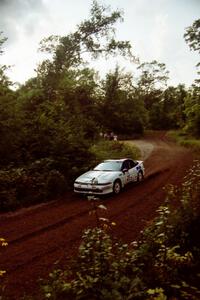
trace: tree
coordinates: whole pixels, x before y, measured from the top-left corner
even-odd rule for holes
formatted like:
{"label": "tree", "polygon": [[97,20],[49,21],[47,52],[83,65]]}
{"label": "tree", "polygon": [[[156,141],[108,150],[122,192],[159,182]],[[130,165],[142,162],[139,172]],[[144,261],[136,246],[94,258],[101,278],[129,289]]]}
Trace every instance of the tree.
{"label": "tree", "polygon": [[97,3],[97,1],[93,1],[90,13],[89,19],[84,21],[78,26],[76,31],[65,36],[51,36],[42,40],[40,44],[40,50],[52,54],[52,60],[46,60],[39,66],[38,75],[42,78],[46,80],[46,84],[52,89],[56,89],[57,83],[62,75],[68,70],[79,66],[86,62],[86,58],[88,54],[94,59],[104,56],[115,55],[118,53],[124,56],[127,56],[131,59],[135,59],[131,51],[131,44],[127,41],[117,41],[115,38],[115,31],[114,24],[118,21],[122,21],[122,12],[118,10],[114,11],[111,11],[110,7],[105,7]]}
{"label": "tree", "polygon": [[[18,134],[17,134],[19,126],[17,120],[15,112],[15,105],[16,101],[15,94],[10,88],[11,83],[7,76],[5,72],[9,67],[5,65],[0,65],[0,137],[1,135],[0,144],[0,166],[5,165],[14,161],[17,161],[20,155],[18,147],[19,141]],[[4,53],[3,49],[3,45],[7,38],[1,37],[2,33],[0,33],[0,56]]]}
{"label": "tree", "polygon": [[154,103],[150,112],[150,116],[151,122],[153,126],[153,129],[173,129],[182,128],[185,124],[185,117],[184,108],[185,110],[184,102],[187,95],[187,91],[185,87],[185,86],[180,84],[176,87],[170,86],[165,89],[162,94],[161,100],[159,101]]}
{"label": "tree", "polygon": [[195,21],[194,21],[192,25],[186,28],[186,33],[185,31],[184,37],[186,42],[192,50],[200,52],[200,19],[199,19]]}
{"label": "tree", "polygon": [[[186,118],[186,124],[185,129],[194,135],[199,136],[200,136],[200,78],[196,79],[194,84],[191,88],[187,98],[186,99],[185,104],[186,110],[185,108]],[[186,31],[184,35],[185,40],[188,44],[191,50],[196,51],[200,53],[200,19],[198,19],[194,21],[192,25],[186,28]],[[197,68],[200,67],[200,61],[197,65]],[[200,75],[200,71],[197,71],[198,75]]]}
{"label": "tree", "polygon": [[186,121],[185,130],[191,134],[197,137],[200,137],[200,89],[198,85],[192,85],[187,96],[185,100],[185,107]]}
{"label": "tree", "polygon": [[[196,51],[200,53],[200,19],[196,19],[198,20],[194,21],[192,25],[186,28],[186,31],[184,35],[185,40],[188,44],[191,50]],[[199,78],[194,81],[198,84],[200,84],[200,80]],[[200,66],[200,61],[197,65],[197,68],[199,68]],[[197,69],[197,74],[200,75],[200,71]]]}
{"label": "tree", "polygon": [[160,63],[155,60],[151,61],[153,62],[145,62],[139,65],[138,70],[140,70],[141,74],[139,78],[138,83],[140,87],[146,94],[150,94],[152,92],[156,89],[160,89],[162,90],[167,87],[167,82],[169,73],[170,72],[166,70],[166,66],[164,63]]}
{"label": "tree", "polygon": [[138,68],[141,73],[138,79],[137,86],[137,91],[139,98],[143,99],[145,108],[149,111],[149,116],[150,128],[158,129],[158,124],[157,120],[160,116],[155,117],[161,112],[160,104],[162,106],[161,102],[163,97],[163,93],[167,86],[168,74],[170,73],[166,69],[165,63],[160,63],[155,60],[155,61],[142,63]]}
{"label": "tree", "polygon": [[153,60],[155,61],[142,63],[138,68],[141,72],[141,74],[138,80],[138,91],[140,94],[144,99],[145,107],[148,109],[150,109],[154,102],[160,101],[160,97],[164,89],[166,88],[167,84],[168,76],[169,72],[166,69],[166,68],[165,64],[157,62],[156,60]]}
{"label": "tree", "polygon": [[84,21],[78,26],[75,32],[63,37],[55,36],[51,36],[41,41],[40,51],[46,51],[52,54],[57,71],[63,70],[63,68],[80,65],[83,60],[83,55],[86,53],[90,53],[94,59],[104,55],[115,55],[117,51],[124,56],[127,55],[133,59],[134,57],[131,51],[131,44],[127,41],[115,41],[115,28],[112,26],[118,21],[122,21],[122,11],[117,10],[115,11],[111,11],[110,7],[101,6],[97,1],[93,1],[89,19]]}
{"label": "tree", "polygon": [[[70,113],[68,116],[71,125],[77,128],[79,132],[83,132],[84,137],[94,137],[96,129],[96,118],[98,114],[97,109],[95,92],[97,88],[95,81],[96,73],[88,68],[86,68],[87,58],[96,59],[103,56],[107,58],[111,55],[119,54],[128,58],[134,61],[134,57],[131,50],[131,44],[127,41],[119,41],[115,39],[115,23],[123,20],[121,11],[117,10],[113,11],[108,7],[103,6],[97,3],[97,1],[93,1],[89,18],[78,25],[76,31],[65,36],[51,36],[42,40],[40,44],[40,50],[51,54],[51,59],[46,60],[39,66],[37,79],[39,88],[43,89],[45,101],[64,103]],[[79,115],[80,125],[77,125],[77,115]]]}
{"label": "tree", "polygon": [[131,73],[125,73],[117,66],[114,71],[107,74],[105,79],[102,83],[102,90],[104,91],[104,95],[103,100],[100,106],[101,116],[101,124],[104,128],[108,130],[113,131],[118,134],[140,134],[143,132],[147,117],[146,112],[143,101],[139,98],[135,92],[135,89],[133,85],[133,79]]}
{"label": "tree", "polygon": [[[11,83],[6,74],[5,73],[8,68],[10,67],[5,65],[0,65],[0,96],[6,94],[8,92],[9,88],[9,87],[11,84]],[[7,38],[1,36],[2,34],[2,32],[0,32],[0,54],[1,56],[4,52],[3,49],[3,45],[7,39]]]}

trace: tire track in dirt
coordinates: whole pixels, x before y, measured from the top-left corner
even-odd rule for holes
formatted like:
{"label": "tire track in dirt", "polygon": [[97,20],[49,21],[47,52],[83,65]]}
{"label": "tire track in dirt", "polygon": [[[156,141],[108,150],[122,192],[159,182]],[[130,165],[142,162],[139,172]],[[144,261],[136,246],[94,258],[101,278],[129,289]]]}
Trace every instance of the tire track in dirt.
{"label": "tire track in dirt", "polygon": [[90,209],[88,209],[75,215],[70,216],[63,219],[55,222],[46,226],[28,233],[26,233],[21,236],[11,239],[8,240],[9,244],[9,245],[24,242],[33,237],[41,235],[47,231],[53,230],[62,226],[68,223],[73,221],[73,219],[81,217],[89,213]]}
{"label": "tire track in dirt", "polygon": [[[88,214],[91,208],[89,203],[81,198],[76,196],[69,192],[64,198],[52,203],[44,204],[34,208],[24,209],[16,213],[3,214],[0,218],[0,226],[1,236],[4,236],[10,242],[8,247],[1,252],[0,259],[0,269],[7,269],[6,286],[6,295],[11,297],[11,299],[18,299],[24,292],[28,293],[37,294],[38,285],[36,280],[40,277],[46,277],[51,269],[55,267],[62,267],[68,265],[70,260],[76,253],[81,240],[82,231],[86,228],[95,226],[95,220]],[[116,222],[116,228],[113,228],[113,235],[127,242],[131,241],[137,238],[147,222],[151,220],[156,214],[156,209],[164,202],[164,192],[163,187],[168,183],[179,184],[192,162],[192,156],[189,150],[179,147],[165,140],[165,137],[163,133],[160,137],[156,136],[149,137],[143,142],[143,146],[149,144],[153,145],[144,150],[142,155],[146,157],[145,163],[146,175],[144,182],[137,184],[132,184],[125,189],[120,195],[106,197],[101,200],[107,207],[107,216],[112,221]]]}
{"label": "tire track in dirt", "polygon": [[[31,227],[29,230],[26,223],[26,230],[25,234],[19,232],[18,229],[16,232],[16,226],[14,226],[14,231],[13,229],[9,232],[4,232],[4,230],[1,230],[1,234],[5,237],[6,237],[9,243],[9,245],[16,243],[22,242],[28,240],[28,239],[38,235],[38,236],[45,232],[59,227],[73,220],[73,218],[77,218],[88,213],[90,213],[89,212],[91,208],[87,208],[82,211],[83,212],[74,213],[74,215],[71,215],[62,219],[63,220],[54,220],[56,221],[51,224],[52,223],[48,223],[45,227],[45,224],[43,223],[38,227],[40,228]],[[142,155],[141,159],[143,159],[143,160],[149,156],[153,149],[153,144],[151,143],[139,140],[135,140],[133,141],[125,141],[127,144],[132,145],[136,145],[141,151]],[[27,215],[27,217],[31,218],[35,216],[38,212],[37,207],[36,209],[32,211],[28,210]],[[17,212],[18,213],[12,213],[8,214],[7,218],[11,219],[15,217],[18,217],[18,221],[22,215]],[[5,223],[6,217],[3,216],[2,218],[5,226]],[[44,205],[41,205],[42,209],[46,209]],[[16,236],[15,235],[16,233],[20,235]],[[32,219],[31,221],[31,225],[33,223]],[[8,236],[10,237],[8,239],[7,236]],[[19,224],[17,224],[18,226],[19,228]],[[70,205],[69,202],[68,205]],[[2,222],[1,218],[0,219]]]}

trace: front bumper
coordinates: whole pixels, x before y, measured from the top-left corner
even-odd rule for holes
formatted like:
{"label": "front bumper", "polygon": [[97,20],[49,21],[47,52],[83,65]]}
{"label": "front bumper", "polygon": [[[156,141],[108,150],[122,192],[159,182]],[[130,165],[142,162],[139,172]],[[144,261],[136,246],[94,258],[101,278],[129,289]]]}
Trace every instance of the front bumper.
{"label": "front bumper", "polygon": [[112,183],[104,185],[103,184],[99,185],[95,185],[83,183],[74,183],[74,192],[77,193],[85,194],[98,195],[103,195],[105,194],[112,193],[113,187]]}

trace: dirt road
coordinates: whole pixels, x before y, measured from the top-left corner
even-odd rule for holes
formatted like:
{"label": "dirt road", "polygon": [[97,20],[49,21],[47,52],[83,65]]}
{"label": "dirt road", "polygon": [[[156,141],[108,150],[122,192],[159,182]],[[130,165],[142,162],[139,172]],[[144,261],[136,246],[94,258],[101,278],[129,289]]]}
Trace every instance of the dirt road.
{"label": "dirt road", "polygon": [[[38,284],[37,279],[46,277],[51,270],[68,264],[74,254],[76,254],[81,238],[82,233],[85,228],[95,226],[95,219],[88,213],[91,209],[90,203],[85,199],[72,193],[68,193],[63,198],[53,202],[21,210],[17,212],[0,215],[0,237],[4,237],[10,245],[6,248],[1,250],[0,259],[0,269],[7,270],[5,294],[14,300],[19,299],[24,293],[33,294],[37,294]],[[128,186],[120,195],[107,197],[101,200],[107,207],[107,217],[117,224],[113,230],[113,234],[125,242],[130,242],[138,238],[140,232],[146,225],[156,214],[156,209],[163,203],[165,196],[163,188],[166,184],[180,184],[188,169],[192,165],[193,157],[189,150],[178,146],[166,140],[164,133],[154,136],[148,136],[144,141],[140,140],[135,142],[141,149],[142,156],[145,160],[146,176],[144,182]]]}

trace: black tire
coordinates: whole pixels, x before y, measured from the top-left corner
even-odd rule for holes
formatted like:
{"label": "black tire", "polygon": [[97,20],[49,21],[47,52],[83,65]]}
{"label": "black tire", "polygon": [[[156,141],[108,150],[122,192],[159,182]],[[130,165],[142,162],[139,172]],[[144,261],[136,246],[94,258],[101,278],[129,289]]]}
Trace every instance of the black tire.
{"label": "black tire", "polygon": [[139,182],[143,181],[144,177],[143,172],[141,171],[139,171],[137,177],[137,182]]}
{"label": "black tire", "polygon": [[120,180],[116,180],[113,185],[113,193],[116,195],[120,193],[121,192],[121,188],[122,188]]}

